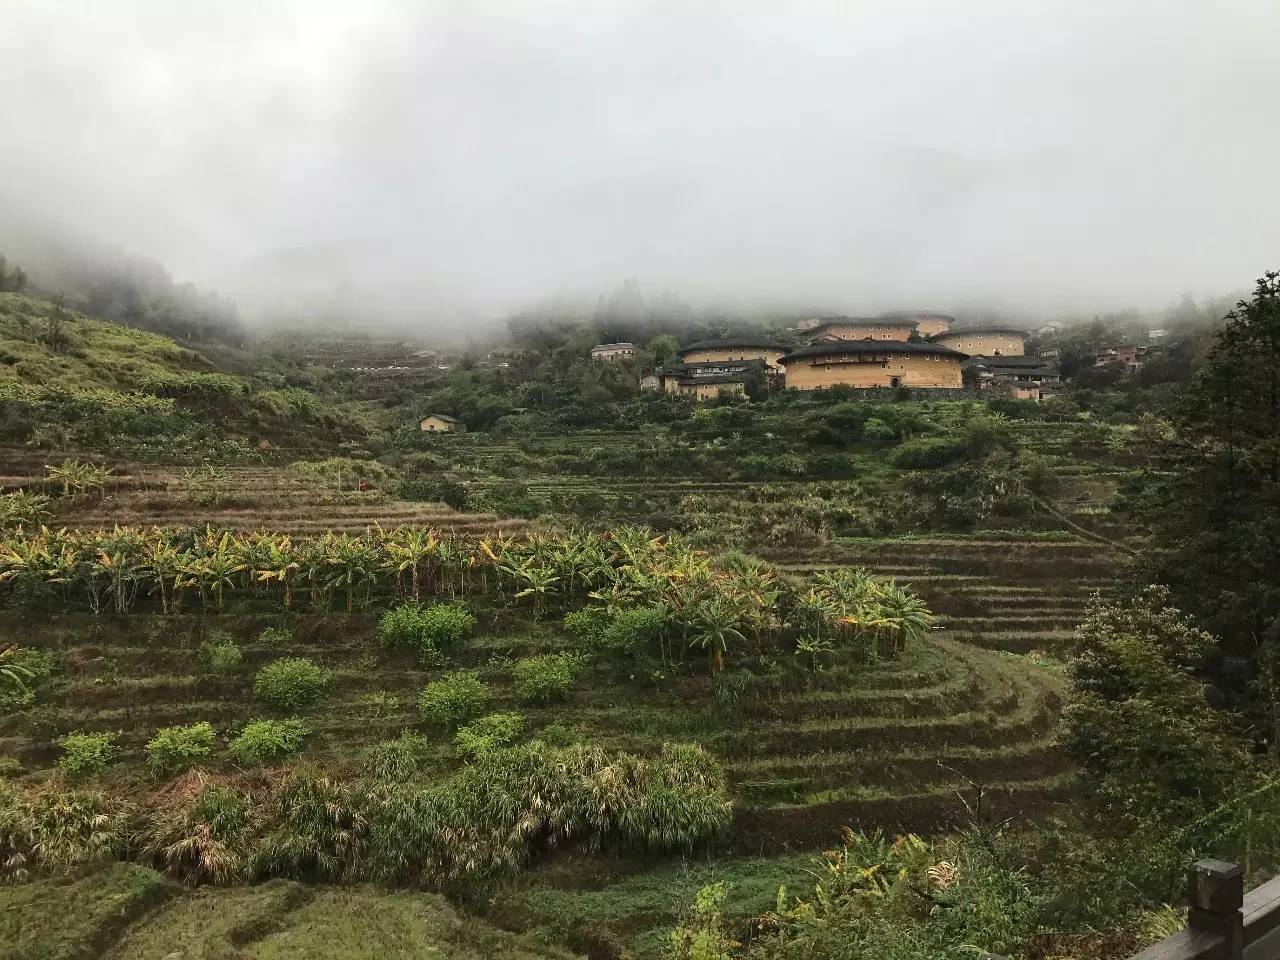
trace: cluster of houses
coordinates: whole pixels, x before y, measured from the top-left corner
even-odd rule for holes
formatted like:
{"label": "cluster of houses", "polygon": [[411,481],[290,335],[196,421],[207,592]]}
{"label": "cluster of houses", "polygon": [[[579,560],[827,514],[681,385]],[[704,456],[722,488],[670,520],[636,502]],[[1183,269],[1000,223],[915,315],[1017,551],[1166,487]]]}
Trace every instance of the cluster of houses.
{"label": "cluster of houses", "polygon": [[[894,312],[871,317],[821,317],[804,321],[792,329],[804,343],[789,344],[754,335],[693,342],[679,351],[679,361],[656,369],[642,378],[641,387],[703,400],[725,393],[745,393],[752,383],[806,390],[843,386],[861,389],[904,387],[925,390],[961,390],[967,385],[1003,391],[1020,398],[1040,399],[1055,390],[1061,378],[1053,361],[1026,353],[1027,331],[1003,325],[957,325],[950,315],[930,312]],[[602,344],[593,349],[592,357],[606,361],[635,356],[633,343]]]}

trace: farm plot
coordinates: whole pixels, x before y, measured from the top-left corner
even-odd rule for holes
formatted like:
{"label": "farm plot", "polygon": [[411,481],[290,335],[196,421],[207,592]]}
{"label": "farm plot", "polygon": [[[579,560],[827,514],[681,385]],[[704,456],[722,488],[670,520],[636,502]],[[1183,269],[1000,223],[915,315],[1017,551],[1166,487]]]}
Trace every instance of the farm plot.
{"label": "farm plot", "polygon": [[[1047,740],[1057,712],[1060,680],[1054,673],[1032,662],[942,639],[921,641],[897,659],[863,664],[836,659],[783,684],[756,684],[755,692],[735,699],[731,680],[698,675],[646,681],[603,661],[588,667],[565,702],[535,706],[521,701],[512,685],[512,660],[565,650],[572,642],[554,626],[517,622],[498,625],[450,654],[449,669],[469,668],[495,692],[491,709],[522,711],[529,737],[551,726],[559,737],[588,740],[606,748],[653,753],[666,741],[701,742],[726,764],[738,814],[729,842],[737,854],[771,852],[826,843],[842,823],[919,830],[945,826],[965,814],[953,791],[981,787],[989,806],[1039,808],[1059,796],[1065,766]],[[374,621],[357,616],[310,616],[272,620],[289,631],[261,637],[264,620],[252,617],[190,617],[135,617],[111,624],[70,617],[38,640],[60,664],[59,678],[41,690],[36,705],[0,718],[0,753],[19,760],[28,777],[47,777],[57,760],[56,739],[72,731],[116,732],[119,775],[142,768],[144,743],[161,727],[210,721],[224,744],[251,718],[264,714],[253,696],[252,677],[263,664],[285,657],[305,657],[333,671],[326,700],[304,716],[311,730],[303,758],[337,770],[353,770],[364,747],[420,727],[417,694],[445,668],[422,669],[412,658],[386,652],[374,635]],[[243,660],[232,673],[215,674],[201,666],[197,652],[215,626],[238,639]],[[450,733],[432,740],[433,766],[444,772],[458,764]]]}
{"label": "farm plot", "polygon": [[392,500],[378,490],[359,491],[359,478],[354,476],[341,486],[273,467],[235,467],[209,472],[169,469],[139,470],[115,475],[99,496],[83,497],[57,513],[56,524],[85,529],[108,528],[117,524],[177,528],[212,526],[235,531],[270,530],[295,536],[361,532],[375,526],[387,528],[403,525],[430,527],[461,534],[517,532],[527,527],[527,521],[500,518],[492,514],[459,512],[442,504]]}
{"label": "farm plot", "polygon": [[784,548],[763,552],[784,569],[799,573],[856,565],[899,580],[921,594],[938,616],[937,626],[947,637],[985,648],[1020,653],[1060,654],[1085,616],[1093,594],[1110,595],[1119,583],[1119,560],[1114,552],[1100,544],[1082,540],[1047,541],[986,538],[979,534],[968,538],[932,536],[895,540],[849,540],[801,552]]}

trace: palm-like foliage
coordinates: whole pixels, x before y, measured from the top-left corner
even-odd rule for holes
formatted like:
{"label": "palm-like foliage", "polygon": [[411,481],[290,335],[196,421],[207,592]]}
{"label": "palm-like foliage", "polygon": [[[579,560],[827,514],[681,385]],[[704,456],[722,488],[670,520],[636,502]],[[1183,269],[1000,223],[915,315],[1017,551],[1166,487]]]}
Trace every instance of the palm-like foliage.
{"label": "palm-like foliage", "polygon": [[932,617],[917,595],[857,568],[819,574],[808,586],[781,578],[771,566],[741,557],[720,564],[677,537],[662,538],[624,527],[607,533],[579,532],[471,539],[419,528],[375,529],[360,535],[334,534],[296,539],[263,531],[244,535],[208,528],[193,537],[159,530],[127,528],[87,532],[21,528],[0,535],[0,603],[7,593],[72,603],[70,587],[83,588],[91,609],[127,613],[140,595],[154,596],[165,613],[176,607],[185,590],[198,594],[204,606],[223,609],[227,594],[242,590],[278,595],[287,608],[301,590],[315,609],[325,609],[336,592],[349,612],[376,596],[453,596],[492,589],[517,601],[530,599],[537,615],[594,599],[613,611],[658,607],[665,611],[663,629],[644,641],[667,662],[690,647],[705,650],[715,672],[729,655],[760,655],[798,637],[862,644],[871,656],[898,651],[930,629]]}

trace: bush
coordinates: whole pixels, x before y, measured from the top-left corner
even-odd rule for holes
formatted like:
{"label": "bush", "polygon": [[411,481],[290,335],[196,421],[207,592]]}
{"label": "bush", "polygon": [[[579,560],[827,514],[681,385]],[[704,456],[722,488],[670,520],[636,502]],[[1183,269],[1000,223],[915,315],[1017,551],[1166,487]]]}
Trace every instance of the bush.
{"label": "bush", "polygon": [[292,634],[287,630],[276,627],[266,627],[259,635],[257,639],[257,643],[262,646],[275,647],[286,646],[292,643]]}
{"label": "bush", "polygon": [[425,737],[406,730],[398,739],[379,742],[366,750],[362,765],[362,772],[366,777],[389,782],[404,782],[412,779],[424,769],[431,756],[431,742]]}
{"label": "bush", "polygon": [[331,678],[331,673],[305,658],[286,658],[270,662],[258,672],[254,684],[254,694],[257,699],[283,710],[294,710],[314,704],[323,694]]}
{"label": "bush", "polygon": [[115,733],[102,733],[73,732],[64,736],[57,741],[63,752],[58,762],[60,769],[72,776],[81,776],[100,772],[113,758],[115,751]]}
{"label": "bush", "polygon": [[565,698],[578,671],[579,663],[576,658],[561,654],[553,654],[519,661],[512,667],[512,675],[517,696],[523,701],[531,703],[546,703]]}
{"label": "bush", "polygon": [[946,438],[920,438],[904,442],[896,448],[890,456],[890,461],[893,466],[905,469],[929,469],[945,466],[965,456],[967,449],[965,442]]}
{"label": "bush", "polygon": [[491,696],[488,686],[472,674],[459,672],[449,675],[426,685],[420,697],[419,705],[421,715],[426,722],[437,726],[454,727],[479,715],[488,704]]}
{"label": "bush", "polygon": [[242,766],[261,765],[298,752],[310,732],[308,725],[300,719],[275,720],[271,719],[259,719],[248,722],[228,747],[228,751],[234,760]]}
{"label": "bush", "polygon": [[224,674],[234,672],[239,666],[243,658],[241,649],[230,634],[223,631],[214,631],[199,649],[199,658],[212,672]]}
{"label": "bush", "polygon": [[441,476],[404,478],[397,486],[397,496],[404,500],[434,502],[439,502],[459,511],[466,511],[468,504],[468,488],[466,483],[452,476]]}
{"label": "bush", "polygon": [[563,625],[567,632],[584,647],[594,648],[602,645],[606,631],[612,620],[607,609],[603,607],[585,607],[567,614],[563,619]]}
{"label": "bush", "polygon": [[659,643],[668,628],[670,613],[667,607],[662,605],[654,605],[627,609],[615,612],[602,636],[602,645],[609,650],[630,655],[644,652]]}
{"label": "bush", "polygon": [[488,715],[460,728],[455,735],[454,744],[460,754],[469,759],[473,759],[488,751],[511,745],[519,736],[523,730],[525,719],[523,715],[517,712],[506,712]]}
{"label": "bush", "polygon": [[29,705],[35,700],[35,690],[41,681],[46,679],[54,673],[56,666],[56,658],[46,651],[20,647],[8,650],[8,655],[0,662],[0,666],[13,669],[14,674],[21,680],[20,684],[5,684],[0,681],[0,709],[17,708]]}
{"label": "bush", "polygon": [[379,625],[379,635],[389,648],[414,648],[425,662],[432,662],[443,647],[458,643],[470,636],[478,622],[463,603],[453,602],[424,607],[416,603],[403,604],[388,611],[382,618]]}
{"label": "bush", "polygon": [[214,742],[214,730],[209,722],[200,722],[186,726],[174,726],[161,729],[145,746],[148,765],[156,775],[173,775],[183,771],[209,756]]}

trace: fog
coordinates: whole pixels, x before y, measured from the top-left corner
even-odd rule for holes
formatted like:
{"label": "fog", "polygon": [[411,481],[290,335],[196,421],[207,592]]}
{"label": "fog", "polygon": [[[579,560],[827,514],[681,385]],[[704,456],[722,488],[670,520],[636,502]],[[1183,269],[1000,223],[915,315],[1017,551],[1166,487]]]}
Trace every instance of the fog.
{"label": "fog", "polygon": [[175,276],[233,296],[250,319],[338,304],[355,318],[392,315],[430,325],[511,311],[555,292],[592,297],[636,276],[646,291],[741,307],[813,305],[848,311],[910,307],[993,309],[1030,316],[1166,304],[1181,295],[1237,290],[1280,261],[1280,222],[1275,183],[1280,131],[1272,116],[1280,83],[1280,3],[1102,0],[747,2],[564,0],[434,3],[412,0],[181,3],[5,0],[0,11],[0,249],[37,255],[48,239],[111,245],[161,260]]}

